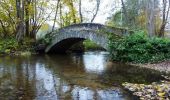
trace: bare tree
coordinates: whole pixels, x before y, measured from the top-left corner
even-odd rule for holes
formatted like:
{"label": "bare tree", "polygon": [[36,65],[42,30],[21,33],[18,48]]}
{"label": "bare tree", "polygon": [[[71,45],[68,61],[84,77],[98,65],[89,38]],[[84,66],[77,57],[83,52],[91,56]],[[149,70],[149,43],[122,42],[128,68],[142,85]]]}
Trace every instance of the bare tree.
{"label": "bare tree", "polygon": [[43,24],[45,24],[46,21],[49,20],[50,16],[51,16],[52,12],[54,12],[53,8],[52,11],[47,14],[46,11],[46,9],[50,9],[42,4],[46,3],[45,2],[47,2],[47,0],[43,0],[42,2],[44,2],[44,3],[39,3],[38,0],[32,0],[32,2],[31,2],[33,6],[32,5],[33,9],[32,7],[33,11],[34,11],[32,16],[31,17],[31,27],[32,27],[30,31],[32,31],[30,33],[31,37],[35,39],[36,34],[39,30]]}
{"label": "bare tree", "polygon": [[96,9],[95,13],[92,18],[91,20],[91,24],[93,22],[97,15],[99,10],[100,4],[100,0],[96,0]]}

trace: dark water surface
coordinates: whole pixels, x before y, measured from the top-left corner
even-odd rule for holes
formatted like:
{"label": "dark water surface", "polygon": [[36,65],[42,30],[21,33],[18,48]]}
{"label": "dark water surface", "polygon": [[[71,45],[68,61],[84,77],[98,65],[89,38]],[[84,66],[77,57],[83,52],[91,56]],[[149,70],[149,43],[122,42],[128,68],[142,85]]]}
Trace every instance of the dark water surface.
{"label": "dark water surface", "polygon": [[133,67],[135,66],[130,66],[118,63],[110,63],[108,60],[108,54],[105,52],[87,52],[83,54],[59,55],[45,55],[41,56],[19,57],[12,57],[6,56],[0,58],[0,100],[131,100],[135,98],[131,96],[121,87],[121,83],[125,82],[140,83],[150,83],[154,81],[158,81],[162,78],[159,72],[143,68]]}

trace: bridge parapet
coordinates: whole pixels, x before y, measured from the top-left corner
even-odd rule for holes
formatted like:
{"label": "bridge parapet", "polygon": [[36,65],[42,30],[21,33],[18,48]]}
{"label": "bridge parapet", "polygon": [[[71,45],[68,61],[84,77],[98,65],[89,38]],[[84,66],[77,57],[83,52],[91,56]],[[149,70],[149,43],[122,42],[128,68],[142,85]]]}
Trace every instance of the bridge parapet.
{"label": "bridge parapet", "polygon": [[64,27],[53,32],[55,34],[59,32],[62,33],[63,32],[75,30],[76,31],[83,31],[81,30],[87,31],[87,30],[91,31],[95,31],[99,33],[104,33],[104,32],[117,34],[118,35],[123,35],[128,34],[128,33],[127,29],[114,27],[106,26],[101,24],[93,23],[83,23],[79,24],[75,24],[68,26]]}

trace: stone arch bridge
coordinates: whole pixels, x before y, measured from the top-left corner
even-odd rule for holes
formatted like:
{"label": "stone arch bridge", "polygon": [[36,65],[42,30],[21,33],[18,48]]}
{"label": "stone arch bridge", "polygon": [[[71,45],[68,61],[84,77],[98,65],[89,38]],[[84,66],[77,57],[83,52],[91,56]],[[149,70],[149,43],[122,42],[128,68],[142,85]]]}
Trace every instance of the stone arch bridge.
{"label": "stone arch bridge", "polygon": [[105,49],[108,50],[108,46],[107,45],[109,40],[108,39],[108,34],[106,33],[113,33],[117,35],[120,35],[127,34],[127,30],[125,29],[118,28],[106,26],[101,24],[91,23],[84,23],[80,24],[76,24],[65,27],[57,30],[53,32],[52,33],[51,37],[52,37],[51,43],[46,47],[45,52],[48,53],[54,52],[61,53],[65,52],[67,50],[73,45],[78,42],[82,41],[86,39],[88,39],[94,42]]}

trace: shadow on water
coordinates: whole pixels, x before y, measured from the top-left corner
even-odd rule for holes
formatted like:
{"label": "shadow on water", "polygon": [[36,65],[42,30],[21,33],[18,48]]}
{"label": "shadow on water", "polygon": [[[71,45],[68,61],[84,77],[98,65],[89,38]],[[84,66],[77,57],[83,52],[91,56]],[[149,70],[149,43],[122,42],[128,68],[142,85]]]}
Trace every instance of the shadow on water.
{"label": "shadow on water", "polygon": [[83,54],[59,55],[44,55],[25,57],[11,57],[7,56],[5,57],[1,57],[0,62],[0,100],[19,100],[17,99],[24,100],[71,100],[69,99],[76,100],[130,100],[135,98],[131,96],[125,91],[124,91],[120,85],[124,82],[141,83],[150,83],[156,81],[158,81],[162,79],[160,72],[155,71],[144,68],[140,68],[132,66],[125,65],[120,63],[112,63],[108,62],[108,54],[105,52],[87,52]]}
{"label": "shadow on water", "polygon": [[101,80],[107,83],[114,83],[112,84],[117,83],[129,82],[132,83],[144,83],[146,84],[162,80],[164,79],[161,75],[161,74],[165,74],[158,71],[146,68],[140,68],[137,66],[132,66],[119,63],[115,63],[111,66],[113,67],[108,69],[101,75],[100,76]]}

